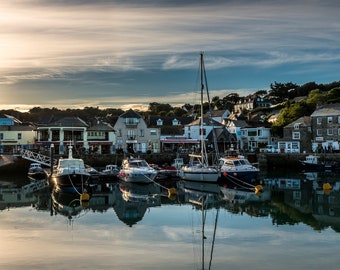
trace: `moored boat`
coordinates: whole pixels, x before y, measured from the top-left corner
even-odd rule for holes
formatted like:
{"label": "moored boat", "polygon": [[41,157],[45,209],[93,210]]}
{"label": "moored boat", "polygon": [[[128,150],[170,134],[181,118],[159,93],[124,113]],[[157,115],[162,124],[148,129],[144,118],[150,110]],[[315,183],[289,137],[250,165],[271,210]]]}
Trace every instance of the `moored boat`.
{"label": "moored boat", "polygon": [[179,174],[181,179],[188,181],[211,182],[217,182],[219,176],[219,172],[216,167],[209,165],[207,152],[205,142],[203,131],[204,131],[203,95],[204,86],[206,87],[207,95],[209,100],[208,88],[207,90],[207,84],[204,79],[206,77],[203,58],[203,52],[200,55],[200,78],[201,84],[200,82],[201,102],[200,133],[200,154],[190,154],[190,162],[186,165],[181,168]]}
{"label": "moored boat", "polygon": [[40,163],[31,163],[29,168],[28,171],[28,177],[32,180],[40,180],[45,179],[47,178],[47,174],[43,168],[42,167]]}
{"label": "moored boat", "polygon": [[59,158],[57,165],[53,169],[51,176],[52,182],[62,188],[80,192],[88,185],[91,175],[86,168],[83,159],[73,158],[72,153],[72,146],[69,146],[68,158]]}
{"label": "moored boat", "polygon": [[157,175],[157,171],[148,164],[146,160],[138,158],[127,158],[122,161],[122,165],[118,175],[118,178],[122,180],[127,182],[142,183],[149,183],[153,181],[155,179]]}
{"label": "moored boat", "polygon": [[224,156],[219,159],[220,172],[221,172],[220,176],[219,181],[225,182],[229,187],[247,187],[250,185],[255,185],[259,171],[259,169],[250,163],[248,159],[245,156],[239,155],[237,156]]}
{"label": "moored boat", "polygon": [[334,171],[336,167],[336,162],[332,162],[322,161],[320,160],[320,156],[314,155],[307,155],[305,158],[305,160],[300,160],[300,162],[304,171]]}

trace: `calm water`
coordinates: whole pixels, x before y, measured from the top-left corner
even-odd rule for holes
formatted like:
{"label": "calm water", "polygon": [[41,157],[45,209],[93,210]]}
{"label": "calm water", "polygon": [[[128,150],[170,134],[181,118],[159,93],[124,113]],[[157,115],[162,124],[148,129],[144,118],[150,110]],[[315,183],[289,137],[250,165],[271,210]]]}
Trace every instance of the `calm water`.
{"label": "calm water", "polygon": [[[167,190],[157,185],[127,185],[123,183],[114,183],[97,190],[89,203],[80,204],[78,194],[72,195],[58,191],[42,190],[37,193],[20,192],[2,187],[0,198],[0,269],[172,269],[203,269],[227,269],[339,269],[340,233],[340,179],[338,174],[295,174],[262,175],[273,187],[265,186],[265,192],[259,197],[250,192],[231,191],[220,185],[196,185],[185,183],[160,183],[164,186],[178,185],[178,196],[168,198]],[[334,188],[331,192],[325,192],[319,188],[323,181],[329,181]],[[205,236],[202,241],[202,230]]]}

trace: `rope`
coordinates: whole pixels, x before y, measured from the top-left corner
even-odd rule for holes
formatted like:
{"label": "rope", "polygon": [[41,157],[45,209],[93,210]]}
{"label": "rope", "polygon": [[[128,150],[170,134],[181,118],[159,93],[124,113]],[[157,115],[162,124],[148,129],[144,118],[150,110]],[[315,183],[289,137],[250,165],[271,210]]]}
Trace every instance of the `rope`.
{"label": "rope", "polygon": [[[229,179],[231,182],[240,187],[251,190],[255,191],[255,188],[256,186],[246,182],[233,176],[228,174],[228,176],[232,179]],[[241,182],[246,185],[250,186],[251,188],[245,186],[241,186],[243,185],[237,183],[234,181],[233,180],[233,179],[237,181]]]}

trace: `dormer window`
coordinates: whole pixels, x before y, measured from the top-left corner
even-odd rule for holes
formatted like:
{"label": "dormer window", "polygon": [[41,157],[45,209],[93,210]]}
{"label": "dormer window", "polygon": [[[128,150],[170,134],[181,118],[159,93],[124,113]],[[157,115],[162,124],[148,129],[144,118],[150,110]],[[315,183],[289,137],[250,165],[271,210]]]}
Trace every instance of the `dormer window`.
{"label": "dormer window", "polygon": [[139,123],[139,119],[137,118],[125,118],[124,122],[126,123],[124,124],[131,125],[135,125]]}
{"label": "dormer window", "polygon": [[174,126],[178,126],[179,125],[179,121],[177,119],[173,119],[172,124]]}
{"label": "dormer window", "polygon": [[157,126],[162,126],[163,124],[163,120],[159,119],[157,121]]}
{"label": "dormer window", "polygon": [[295,123],[294,125],[294,129],[297,130],[299,130],[300,123]]}

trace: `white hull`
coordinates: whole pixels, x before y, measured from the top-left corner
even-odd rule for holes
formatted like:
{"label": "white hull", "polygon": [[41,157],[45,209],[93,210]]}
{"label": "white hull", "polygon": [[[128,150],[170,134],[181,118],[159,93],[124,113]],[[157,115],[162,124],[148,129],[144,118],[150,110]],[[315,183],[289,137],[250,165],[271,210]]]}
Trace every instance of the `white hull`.
{"label": "white hull", "polygon": [[124,181],[134,183],[148,183],[152,182],[155,178],[157,174],[153,172],[137,172],[130,171],[126,172],[122,172],[119,174],[119,178]]}
{"label": "white hull", "polygon": [[180,171],[180,175],[181,179],[188,181],[205,182],[217,182],[218,179],[220,175],[218,171],[214,168],[210,167],[190,167],[184,166]]}
{"label": "white hull", "polygon": [[123,160],[121,169],[118,176],[121,180],[128,182],[135,183],[148,183],[153,182],[157,175],[157,171],[151,167],[149,165],[145,160],[137,159],[132,159],[134,158],[130,159],[127,159]]}

